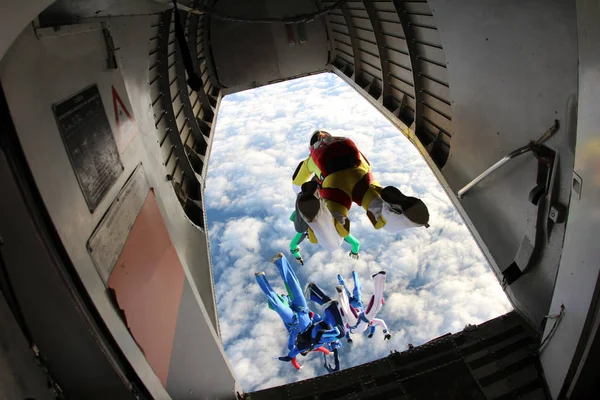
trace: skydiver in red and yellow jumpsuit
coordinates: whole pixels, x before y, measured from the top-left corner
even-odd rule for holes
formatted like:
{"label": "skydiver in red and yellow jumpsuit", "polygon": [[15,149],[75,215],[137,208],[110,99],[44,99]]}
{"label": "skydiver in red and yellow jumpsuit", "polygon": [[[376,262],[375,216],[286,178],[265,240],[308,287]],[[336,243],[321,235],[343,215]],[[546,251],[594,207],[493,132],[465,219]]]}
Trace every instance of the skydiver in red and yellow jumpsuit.
{"label": "skydiver in red and yellow jumpsuit", "polygon": [[[398,189],[392,186],[382,187],[372,176],[370,164],[351,139],[343,137],[335,137],[323,130],[313,132],[310,142],[310,155],[299,164],[293,176],[293,183],[296,188],[301,187],[301,194],[297,199],[298,210],[309,226],[309,240],[313,243],[319,243],[331,252],[340,246],[344,238],[350,234],[350,222],[348,218],[348,212],[353,202],[363,207],[375,229],[383,228],[390,232],[395,233],[405,229],[423,226],[428,227],[429,214],[426,206],[420,199],[403,195]],[[311,179],[313,175],[317,177],[316,181]]]}

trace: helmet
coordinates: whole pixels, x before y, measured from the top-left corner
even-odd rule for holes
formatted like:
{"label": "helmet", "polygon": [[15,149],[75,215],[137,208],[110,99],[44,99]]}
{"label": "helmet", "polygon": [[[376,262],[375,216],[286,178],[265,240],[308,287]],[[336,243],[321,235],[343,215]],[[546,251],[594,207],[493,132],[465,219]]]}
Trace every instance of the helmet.
{"label": "helmet", "polygon": [[317,130],[313,132],[313,133],[310,140],[310,146],[313,146],[316,142],[320,140],[320,138],[324,135],[329,136],[331,135],[327,132],[323,130]]}

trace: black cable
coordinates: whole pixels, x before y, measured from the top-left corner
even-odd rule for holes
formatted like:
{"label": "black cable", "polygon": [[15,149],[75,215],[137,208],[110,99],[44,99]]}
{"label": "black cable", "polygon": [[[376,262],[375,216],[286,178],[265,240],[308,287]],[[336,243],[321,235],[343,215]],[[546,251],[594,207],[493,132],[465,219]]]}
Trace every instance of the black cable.
{"label": "black cable", "polygon": [[2,294],[14,318],[26,339],[30,347],[33,345],[33,339],[22,312],[9,276],[7,265],[5,261],[2,249],[3,242],[0,237],[0,297]]}
{"label": "black cable", "polygon": [[238,22],[257,23],[275,23],[294,24],[306,22],[310,22],[323,15],[343,5],[348,0],[338,0],[337,2],[316,12],[296,15],[297,16],[283,18],[279,17],[265,17],[261,18],[239,17],[225,15],[214,9],[206,6],[201,7],[195,10],[197,11],[201,11],[214,18],[226,21]]}
{"label": "black cable", "polygon": [[30,349],[34,355],[33,361],[45,376],[48,390],[53,394],[56,399],[65,400],[62,390],[52,376],[42,357],[40,356],[39,351],[33,340],[33,338],[25,319],[13,287],[9,274],[7,265],[2,251],[3,241],[0,236],[0,296],[3,296],[8,306]]}
{"label": "black cable", "polygon": [[[563,317],[565,312],[565,308],[563,303],[561,306],[559,314],[555,315],[549,315],[544,317],[543,321],[549,319],[553,319],[554,323],[548,334],[544,339],[543,337],[539,346],[539,352],[541,353],[545,345],[552,337],[556,331]],[[544,332],[542,330],[542,337]]]}

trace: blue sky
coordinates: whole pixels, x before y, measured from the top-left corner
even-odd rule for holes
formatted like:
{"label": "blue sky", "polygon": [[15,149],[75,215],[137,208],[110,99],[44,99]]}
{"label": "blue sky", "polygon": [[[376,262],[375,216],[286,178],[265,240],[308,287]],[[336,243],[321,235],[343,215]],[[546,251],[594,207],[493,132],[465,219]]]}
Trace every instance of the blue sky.
{"label": "blue sky", "polygon": [[[333,297],[337,274],[341,273],[349,282],[353,270],[357,271],[363,283],[363,298],[369,298],[373,289],[371,275],[381,270],[387,271],[384,307],[378,316],[386,321],[393,337],[386,342],[379,330],[371,340],[360,334],[350,347],[346,343],[340,352],[343,369],[384,357],[392,350],[405,351],[409,343],[418,345],[448,332],[458,332],[468,324],[477,324],[510,311],[511,307],[482,254],[443,190],[416,149],[394,126],[363,98],[334,74],[321,74],[226,96],[221,103],[209,165],[205,194],[212,260],[221,333],[226,353],[240,383],[245,391],[253,391],[326,374],[320,353],[299,358],[304,367],[301,371],[274,358],[286,354],[287,333],[277,314],[267,307],[265,298],[254,279],[255,272],[264,271],[272,286],[283,293],[284,289],[275,267],[268,259],[277,252],[284,252],[294,267],[303,287],[312,280]],[[292,189],[291,177],[298,163],[308,156],[308,141],[314,129],[325,129],[334,135],[351,137],[370,161],[375,178],[384,186],[394,185],[407,195],[419,197],[427,204],[430,212],[430,229],[418,228],[395,234],[373,229],[362,208],[354,205],[350,211],[353,235],[361,241],[360,260],[348,258],[349,244],[343,243],[342,248],[331,253],[306,241],[300,245],[306,265],[296,264],[289,252],[289,243],[295,232],[289,217],[294,208],[295,193]]]}

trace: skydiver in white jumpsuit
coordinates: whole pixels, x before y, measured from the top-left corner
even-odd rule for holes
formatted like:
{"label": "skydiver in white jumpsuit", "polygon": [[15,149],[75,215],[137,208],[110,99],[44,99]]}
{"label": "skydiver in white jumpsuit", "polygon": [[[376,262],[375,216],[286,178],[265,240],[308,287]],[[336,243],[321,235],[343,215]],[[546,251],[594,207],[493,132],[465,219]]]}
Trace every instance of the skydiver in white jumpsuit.
{"label": "skydiver in white jumpsuit", "polygon": [[352,333],[363,333],[368,327],[370,330],[368,337],[372,338],[376,326],[380,326],[383,330],[384,340],[391,340],[391,335],[388,331],[386,323],[381,319],[375,318],[384,303],[383,293],[386,279],[386,271],[381,271],[373,275],[374,285],[374,293],[365,309],[360,298],[360,285],[357,275],[353,272],[355,287],[352,296],[345,285],[342,277],[338,274],[338,279],[342,285],[336,286],[339,299],[339,306],[347,323],[347,339],[350,344],[352,341],[349,336]]}

